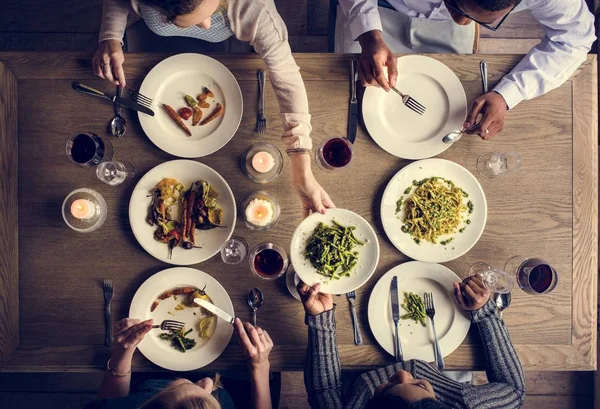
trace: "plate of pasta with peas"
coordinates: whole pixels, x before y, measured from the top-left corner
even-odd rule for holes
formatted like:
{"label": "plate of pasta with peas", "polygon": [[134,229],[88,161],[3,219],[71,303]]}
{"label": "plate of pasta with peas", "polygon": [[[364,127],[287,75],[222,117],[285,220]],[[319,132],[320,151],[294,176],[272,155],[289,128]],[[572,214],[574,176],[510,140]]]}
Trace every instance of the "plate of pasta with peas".
{"label": "plate of pasta with peas", "polygon": [[470,250],[478,241],[484,230],[487,218],[487,203],[483,189],[471,172],[454,162],[442,159],[427,159],[414,162],[403,168],[392,177],[383,194],[381,205],[382,223],[387,236],[394,246],[408,257],[419,261],[440,263],[456,259]]}

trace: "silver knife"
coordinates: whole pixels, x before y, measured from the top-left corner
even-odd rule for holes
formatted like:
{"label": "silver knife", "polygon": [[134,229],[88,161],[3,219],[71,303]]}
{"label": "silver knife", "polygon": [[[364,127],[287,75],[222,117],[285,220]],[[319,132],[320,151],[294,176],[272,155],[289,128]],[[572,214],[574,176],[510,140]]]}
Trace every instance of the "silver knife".
{"label": "silver knife", "polygon": [[226,312],[221,309],[213,304],[205,300],[198,298],[194,298],[193,303],[197,304],[224,320],[230,324],[234,324],[234,318]]}
{"label": "silver knife", "polygon": [[117,96],[111,96],[103,92],[96,89],[80,83],[78,82],[73,83],[73,88],[77,91],[85,94],[102,98],[110,101],[114,103],[146,114],[150,116],[154,116],[154,112],[150,109],[142,105],[128,99]]}
{"label": "silver knife", "polygon": [[351,73],[350,77],[351,87],[351,97],[349,103],[348,127],[348,131],[347,138],[350,143],[354,143],[356,139],[357,128],[358,122],[358,108],[356,92],[356,86],[358,78],[358,73],[356,69],[357,59],[351,59]]}
{"label": "silver knife", "polygon": [[402,354],[402,350],[401,341],[399,335],[399,326],[400,314],[399,309],[398,286],[398,281],[397,276],[394,276],[391,283],[390,291],[391,305],[392,309],[392,313],[395,329],[395,358],[396,362],[401,362],[403,353]]}
{"label": "silver knife", "polygon": [[482,85],[483,93],[487,93],[488,91],[488,79],[487,64],[485,60],[481,60],[480,64],[480,68],[482,80]]}

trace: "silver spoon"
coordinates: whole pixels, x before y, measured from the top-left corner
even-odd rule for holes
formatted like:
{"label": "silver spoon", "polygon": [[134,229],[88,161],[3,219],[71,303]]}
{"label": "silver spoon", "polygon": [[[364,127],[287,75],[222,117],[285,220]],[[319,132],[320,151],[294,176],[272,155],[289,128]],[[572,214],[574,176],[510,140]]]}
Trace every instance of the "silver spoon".
{"label": "silver spoon", "polygon": [[[112,120],[110,126],[111,124],[111,131],[112,135],[120,139],[124,134],[126,130],[126,123],[125,119],[121,115],[121,106],[117,104],[114,104],[115,108],[115,116]],[[122,96],[123,87],[119,85],[117,88],[117,96],[120,97]]]}
{"label": "silver spoon", "polygon": [[253,288],[248,295],[247,302],[250,307],[253,311],[253,325],[256,326],[257,322],[257,311],[259,307],[261,307],[264,301],[264,297],[262,291],[258,288]]}
{"label": "silver spoon", "polygon": [[471,131],[475,129],[480,124],[476,124],[466,129],[456,130],[451,132],[446,135],[442,138],[443,143],[453,143],[457,141],[461,138],[463,134]]}

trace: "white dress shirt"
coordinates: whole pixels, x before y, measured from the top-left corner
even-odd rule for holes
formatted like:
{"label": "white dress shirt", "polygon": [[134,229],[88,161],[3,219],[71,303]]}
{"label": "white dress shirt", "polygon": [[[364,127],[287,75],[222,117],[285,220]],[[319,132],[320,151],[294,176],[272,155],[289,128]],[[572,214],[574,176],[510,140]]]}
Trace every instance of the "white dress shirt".
{"label": "white dress shirt", "polygon": [[[545,32],[545,37],[519,63],[512,71],[501,80],[494,90],[503,96],[509,109],[513,107],[523,100],[532,99],[562,85],[585,60],[595,38],[594,18],[584,0],[522,0],[513,12],[529,9],[531,14],[542,26]],[[340,8],[349,21],[351,35],[355,39],[365,32],[373,30],[382,30],[377,4],[377,0],[339,0]],[[411,17],[424,18],[435,20],[447,20],[452,19],[443,1],[435,0],[388,0],[391,6],[398,11]]]}

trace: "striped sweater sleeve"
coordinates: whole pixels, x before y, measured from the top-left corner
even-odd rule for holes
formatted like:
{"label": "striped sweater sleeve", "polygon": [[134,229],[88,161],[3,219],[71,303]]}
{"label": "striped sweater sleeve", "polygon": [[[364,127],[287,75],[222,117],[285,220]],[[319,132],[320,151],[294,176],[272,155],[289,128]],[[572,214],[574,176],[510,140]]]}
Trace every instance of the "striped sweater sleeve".
{"label": "striped sweater sleeve", "polygon": [[310,405],[314,409],[342,409],[342,395],[341,372],[339,357],[336,341],[335,308],[316,316],[306,315],[306,323],[308,327],[308,351],[304,374],[306,388]]}
{"label": "striped sweater sleeve", "polygon": [[471,312],[472,321],[477,324],[484,348],[486,363],[486,370],[489,383],[481,386],[470,386],[465,389],[465,401],[470,409],[514,409],[519,408],[524,404],[525,387],[522,367],[505,325],[492,298],[486,305],[479,310]]}

